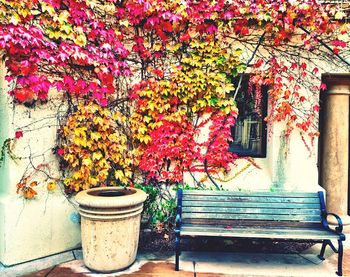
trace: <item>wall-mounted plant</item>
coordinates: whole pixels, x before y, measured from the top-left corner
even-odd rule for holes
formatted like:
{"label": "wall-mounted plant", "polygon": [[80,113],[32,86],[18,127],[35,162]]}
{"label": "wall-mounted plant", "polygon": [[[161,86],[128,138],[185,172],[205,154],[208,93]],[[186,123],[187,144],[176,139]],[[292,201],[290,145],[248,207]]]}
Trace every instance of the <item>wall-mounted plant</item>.
{"label": "wall-mounted plant", "polygon": [[113,113],[109,109],[91,101],[89,101],[78,105],[77,110],[69,115],[58,133],[59,145],[56,152],[60,159],[60,165],[63,175],[63,181],[67,193],[75,192],[97,186],[126,185],[130,184],[134,173],[133,169],[135,164],[132,146],[128,138],[128,134],[126,117],[117,111]]}
{"label": "wall-mounted plant", "polygon": [[[64,103],[57,117],[60,121],[56,145],[52,147],[59,158],[62,175],[60,183],[65,185],[65,192],[71,193],[94,186],[123,184],[128,185],[139,171],[148,185],[162,188],[181,184],[184,173],[205,172],[212,183],[219,188],[212,175],[228,172],[236,156],[229,151],[228,143],[231,138],[230,125],[234,124],[236,115],[235,100],[242,91],[242,73],[252,73],[251,85],[269,87],[266,92],[259,91],[258,102],[264,92],[268,95],[270,109],[265,120],[285,122],[287,136],[297,129],[306,144],[319,135],[317,125],[319,108],[317,95],[326,87],[321,82],[321,71],[327,72],[330,65],[348,70],[350,65],[344,57],[349,54],[349,24],[342,20],[347,15],[338,12],[335,7],[321,4],[314,0],[248,1],[195,1],[189,0],[161,1],[145,0],[103,1],[47,0],[23,1],[5,0],[0,2],[0,39],[1,57],[7,68],[6,80],[11,84],[9,93],[15,104],[33,108],[52,101]],[[10,144],[6,141],[1,153],[2,160]],[[199,139],[203,130],[207,130],[205,139]],[[232,80],[235,76],[238,81],[234,87]]]}

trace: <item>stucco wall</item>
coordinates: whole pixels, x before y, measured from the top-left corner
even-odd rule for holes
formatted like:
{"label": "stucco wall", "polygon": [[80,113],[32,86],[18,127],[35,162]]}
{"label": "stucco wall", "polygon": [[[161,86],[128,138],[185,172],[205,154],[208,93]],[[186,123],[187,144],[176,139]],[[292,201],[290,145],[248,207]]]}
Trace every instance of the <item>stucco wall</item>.
{"label": "stucco wall", "polygon": [[[15,137],[15,130],[22,129],[24,136],[16,141],[13,147],[14,154],[22,159],[11,160],[6,154],[4,165],[0,169],[0,262],[6,265],[15,264],[75,248],[80,245],[80,225],[76,218],[76,211],[63,194],[59,188],[51,192],[46,189],[47,179],[44,174],[36,174],[34,178],[40,184],[35,188],[39,193],[33,200],[26,200],[16,193],[16,186],[25,172],[30,173],[32,169],[28,158],[30,154],[33,158],[31,162],[36,166],[44,163],[49,165],[50,174],[54,177],[57,172],[56,160],[50,148],[54,143],[56,128],[56,119],[52,117],[52,110],[58,107],[45,105],[39,109],[30,110],[19,107],[13,108],[6,91],[3,77],[5,70],[1,65],[0,74],[0,83],[1,87],[0,96],[0,144],[3,145],[4,139]],[[29,129],[28,124],[32,124]]]}

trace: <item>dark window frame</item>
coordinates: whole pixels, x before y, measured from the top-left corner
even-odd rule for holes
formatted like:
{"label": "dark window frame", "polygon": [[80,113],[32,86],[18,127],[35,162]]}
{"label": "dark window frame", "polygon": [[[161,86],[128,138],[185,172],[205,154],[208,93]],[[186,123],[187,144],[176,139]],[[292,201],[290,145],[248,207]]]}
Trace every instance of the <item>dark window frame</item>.
{"label": "dark window frame", "polygon": [[[261,145],[261,150],[260,152],[254,151],[247,149],[248,150],[237,151],[237,147],[236,149],[233,148],[234,142],[230,143],[229,150],[231,152],[235,154],[240,157],[266,158],[267,156],[267,124],[265,120],[264,119],[266,118],[268,111],[268,96],[267,92],[269,87],[265,85],[261,87],[262,92],[261,115],[262,124]],[[250,74],[244,74],[242,85],[244,83],[248,84],[249,80]],[[236,123],[235,125],[231,127],[231,135],[234,141],[234,134]],[[235,81],[233,78],[233,82],[235,83]]]}

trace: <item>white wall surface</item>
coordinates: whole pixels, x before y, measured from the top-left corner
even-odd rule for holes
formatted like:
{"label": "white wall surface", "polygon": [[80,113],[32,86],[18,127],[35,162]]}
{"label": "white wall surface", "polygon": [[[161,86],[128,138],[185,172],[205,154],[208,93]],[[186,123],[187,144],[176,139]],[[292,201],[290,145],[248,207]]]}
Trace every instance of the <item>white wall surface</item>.
{"label": "white wall surface", "polygon": [[56,119],[52,118],[53,110],[58,107],[45,105],[40,108],[29,110],[23,107],[13,108],[5,88],[4,79],[4,66],[0,70],[0,146],[8,138],[14,138],[16,130],[21,129],[24,136],[16,141],[13,147],[13,151],[17,157],[21,157],[22,159],[11,160],[6,154],[5,163],[0,169],[0,262],[6,265],[11,265],[57,253],[80,246],[80,225],[76,218],[77,213],[74,207],[69,202],[59,188],[51,192],[46,189],[48,181],[45,174],[38,173],[32,178],[39,183],[35,188],[39,194],[33,199],[28,201],[16,192],[16,185],[21,179],[25,172],[29,173],[33,171],[28,158],[30,154],[33,158],[31,162],[36,166],[44,163],[49,165],[49,174],[57,177],[57,162],[51,150],[56,136]]}

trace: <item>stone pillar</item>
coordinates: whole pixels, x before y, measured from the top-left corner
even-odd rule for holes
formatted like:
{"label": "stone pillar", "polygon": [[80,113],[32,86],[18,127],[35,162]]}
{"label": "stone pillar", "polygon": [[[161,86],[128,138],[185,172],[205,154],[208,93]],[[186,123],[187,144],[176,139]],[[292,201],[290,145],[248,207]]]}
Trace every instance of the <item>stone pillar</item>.
{"label": "stone pillar", "polygon": [[346,232],[350,232],[350,218],[348,215],[348,200],[349,178],[349,108],[350,82],[350,75],[337,75],[327,76],[324,80],[328,88],[322,112],[323,118],[322,134],[321,165],[320,179],[322,187],[326,190],[326,203],[328,212],[332,212],[337,214],[342,218]]}

